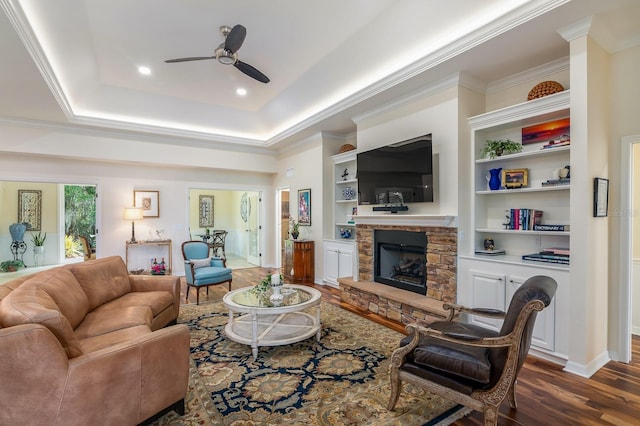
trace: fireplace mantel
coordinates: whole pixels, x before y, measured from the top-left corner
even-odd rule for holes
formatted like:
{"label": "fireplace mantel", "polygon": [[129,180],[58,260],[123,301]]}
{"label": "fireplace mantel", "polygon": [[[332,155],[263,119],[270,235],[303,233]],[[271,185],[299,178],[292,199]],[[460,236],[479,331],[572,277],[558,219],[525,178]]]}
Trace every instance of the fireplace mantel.
{"label": "fireplace mantel", "polygon": [[393,225],[416,226],[452,227],[457,227],[457,216],[422,215],[398,214],[379,214],[377,215],[354,215],[353,219],[357,225]]}

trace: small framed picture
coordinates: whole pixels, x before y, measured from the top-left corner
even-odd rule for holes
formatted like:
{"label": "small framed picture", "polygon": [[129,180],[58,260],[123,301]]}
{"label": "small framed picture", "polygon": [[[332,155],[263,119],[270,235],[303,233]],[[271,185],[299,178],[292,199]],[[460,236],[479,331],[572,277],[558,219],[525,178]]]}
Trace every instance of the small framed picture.
{"label": "small framed picture", "polygon": [[608,214],[608,203],[609,181],[608,179],[595,177],[594,180],[594,217],[606,217]]}
{"label": "small framed picture", "polygon": [[159,191],[134,191],[134,207],[142,208],[143,212],[143,217],[152,217],[159,218]]}
{"label": "small framed picture", "polygon": [[199,195],[199,228],[208,228],[214,226],[214,195]]}
{"label": "small framed picture", "polygon": [[305,226],[311,226],[311,189],[304,189],[298,191],[298,224]]}
{"label": "small framed picture", "polygon": [[528,168],[523,168],[521,169],[503,169],[502,174],[502,186],[506,188],[520,188],[528,186]]}

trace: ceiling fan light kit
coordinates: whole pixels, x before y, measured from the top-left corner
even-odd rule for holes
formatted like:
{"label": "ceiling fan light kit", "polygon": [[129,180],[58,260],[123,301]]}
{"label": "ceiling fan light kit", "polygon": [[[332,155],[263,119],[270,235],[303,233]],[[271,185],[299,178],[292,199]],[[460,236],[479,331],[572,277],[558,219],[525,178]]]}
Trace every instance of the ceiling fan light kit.
{"label": "ceiling fan light kit", "polygon": [[260,82],[267,83],[270,81],[268,77],[254,67],[239,60],[238,59],[237,51],[242,45],[246,36],[246,28],[238,23],[232,28],[228,26],[221,26],[220,31],[225,40],[214,51],[215,56],[205,57],[189,57],[166,60],[165,63],[171,63],[212,59],[217,59],[221,64],[228,65],[234,65],[238,70]]}

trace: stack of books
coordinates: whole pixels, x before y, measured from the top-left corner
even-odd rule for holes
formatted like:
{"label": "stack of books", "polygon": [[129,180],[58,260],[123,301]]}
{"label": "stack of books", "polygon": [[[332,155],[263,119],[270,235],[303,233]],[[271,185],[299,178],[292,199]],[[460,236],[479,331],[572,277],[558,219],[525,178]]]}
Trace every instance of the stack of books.
{"label": "stack of books", "polygon": [[564,139],[564,138],[559,141],[549,141],[547,144],[543,145],[541,149],[550,149],[559,147],[563,146],[567,146],[571,143],[570,139]]}
{"label": "stack of books", "polygon": [[474,254],[481,255],[490,256],[505,255],[506,253],[504,249],[476,249]]}
{"label": "stack of books", "polygon": [[570,265],[570,253],[569,248],[552,247],[550,248],[546,248],[539,252],[531,254],[523,255],[522,258],[523,261],[532,261],[550,263],[563,264]]}

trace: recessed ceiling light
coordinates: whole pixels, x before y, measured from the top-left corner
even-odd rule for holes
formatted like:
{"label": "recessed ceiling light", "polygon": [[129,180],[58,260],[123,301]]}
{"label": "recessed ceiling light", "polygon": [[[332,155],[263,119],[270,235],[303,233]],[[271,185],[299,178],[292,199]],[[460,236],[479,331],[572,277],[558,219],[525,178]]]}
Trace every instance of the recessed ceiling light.
{"label": "recessed ceiling light", "polygon": [[143,66],[139,66],[138,68],[138,72],[143,75],[149,75],[151,74],[151,70],[149,67]]}
{"label": "recessed ceiling light", "polygon": [[240,96],[245,96],[247,94],[247,90],[243,88],[239,88],[236,90],[236,94]]}

